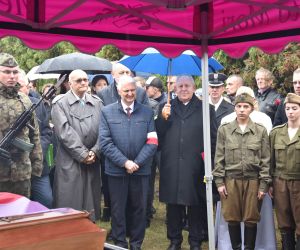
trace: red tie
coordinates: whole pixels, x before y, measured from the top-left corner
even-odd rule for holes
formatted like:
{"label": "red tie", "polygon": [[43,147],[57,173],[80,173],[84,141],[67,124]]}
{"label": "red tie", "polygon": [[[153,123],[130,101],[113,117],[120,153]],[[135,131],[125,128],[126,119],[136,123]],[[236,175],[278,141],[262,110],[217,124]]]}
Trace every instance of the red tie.
{"label": "red tie", "polygon": [[126,110],[127,112],[126,113],[128,117],[129,119],[131,115],[131,114],[130,110],[131,112],[131,108],[129,107],[127,107]]}

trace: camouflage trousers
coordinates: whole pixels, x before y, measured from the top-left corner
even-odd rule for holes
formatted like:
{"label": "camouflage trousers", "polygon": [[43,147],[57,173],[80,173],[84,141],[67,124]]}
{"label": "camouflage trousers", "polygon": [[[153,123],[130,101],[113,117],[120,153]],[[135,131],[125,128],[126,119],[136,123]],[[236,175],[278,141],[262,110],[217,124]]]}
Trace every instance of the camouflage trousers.
{"label": "camouflage trousers", "polygon": [[29,198],[30,198],[31,181],[30,182],[30,179],[28,180],[13,182],[9,181],[5,182],[0,182],[0,192],[8,192],[21,195],[26,197]]}

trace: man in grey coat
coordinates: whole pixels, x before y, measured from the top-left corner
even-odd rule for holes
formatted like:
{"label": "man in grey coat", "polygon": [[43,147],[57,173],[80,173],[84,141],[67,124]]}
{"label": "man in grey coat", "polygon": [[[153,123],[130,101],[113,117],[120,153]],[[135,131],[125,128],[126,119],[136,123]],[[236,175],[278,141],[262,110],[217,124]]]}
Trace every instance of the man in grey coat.
{"label": "man in grey coat", "polygon": [[96,96],[86,93],[88,86],[88,78],[86,73],[81,70],[73,70],[69,76],[69,81],[71,89],[65,94],[57,96],[53,101],[52,116],[52,120],[58,141],[56,159],[56,167],[54,185],[54,198],[56,207],[69,207],[80,210],[86,210],[90,212],[94,210],[95,214],[91,214],[91,220],[99,219],[100,215],[100,165],[99,160],[100,154],[99,145],[97,142],[100,117],[100,112],[102,105],[100,99]]}

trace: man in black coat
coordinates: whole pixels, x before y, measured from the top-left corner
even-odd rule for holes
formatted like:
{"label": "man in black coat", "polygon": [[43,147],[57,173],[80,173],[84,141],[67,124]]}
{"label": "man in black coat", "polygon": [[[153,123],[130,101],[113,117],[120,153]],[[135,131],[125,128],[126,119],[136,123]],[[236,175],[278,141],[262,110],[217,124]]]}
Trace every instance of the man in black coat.
{"label": "man in black coat", "polygon": [[[285,111],[285,107],[283,102],[282,101],[276,112],[273,124],[273,127],[283,124],[287,122],[287,119]],[[300,68],[299,68],[295,70],[293,74],[293,86],[295,94],[300,95]]]}
{"label": "man in black coat", "polygon": [[[202,101],[197,98],[194,93],[195,89],[195,84],[193,78],[189,76],[179,76],[176,82],[175,89],[177,96],[170,104],[161,105],[156,124],[161,152],[160,185],[159,201],[167,203],[167,236],[171,243],[168,250],[174,250],[181,249],[182,237],[182,211],[185,206],[188,206],[189,235],[189,243],[192,250],[197,250],[201,249],[201,233],[203,226],[201,215],[206,208],[205,189],[205,185],[203,179],[205,173],[204,166],[203,118],[202,105]],[[216,135],[217,129],[214,109],[210,106],[211,132],[211,150],[213,159],[215,149]]]}
{"label": "man in black coat", "polygon": [[210,95],[209,97],[209,101],[214,107],[216,112],[216,116],[217,126],[218,128],[220,126],[221,120],[223,117],[233,112],[234,110],[234,106],[223,98],[223,94],[225,89],[224,87],[224,83],[227,78],[228,77],[224,74],[220,73],[211,73],[213,74],[209,74],[209,83],[208,81],[209,87],[209,91]]}

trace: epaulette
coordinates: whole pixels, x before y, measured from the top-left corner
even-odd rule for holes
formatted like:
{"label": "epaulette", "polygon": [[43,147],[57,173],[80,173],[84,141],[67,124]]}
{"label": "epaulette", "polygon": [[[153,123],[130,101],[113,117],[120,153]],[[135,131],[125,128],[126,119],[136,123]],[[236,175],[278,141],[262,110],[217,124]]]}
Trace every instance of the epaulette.
{"label": "epaulette", "polygon": [[258,125],[265,128],[265,127],[262,123],[254,122],[254,124]]}
{"label": "epaulette", "polygon": [[53,99],[52,104],[54,104],[58,101],[64,96],[66,95],[64,94],[60,94],[58,95]]}
{"label": "epaulette", "polygon": [[103,102],[101,98],[95,94],[91,94],[91,97],[96,98],[94,99],[100,100],[103,105]]}
{"label": "epaulette", "polygon": [[219,125],[221,126],[218,127],[221,127],[225,126],[231,122],[225,122]]}
{"label": "epaulette", "polygon": [[274,127],[273,127],[271,131],[276,130],[276,129],[284,127],[286,124],[287,123],[283,123],[283,124],[278,125]]}

